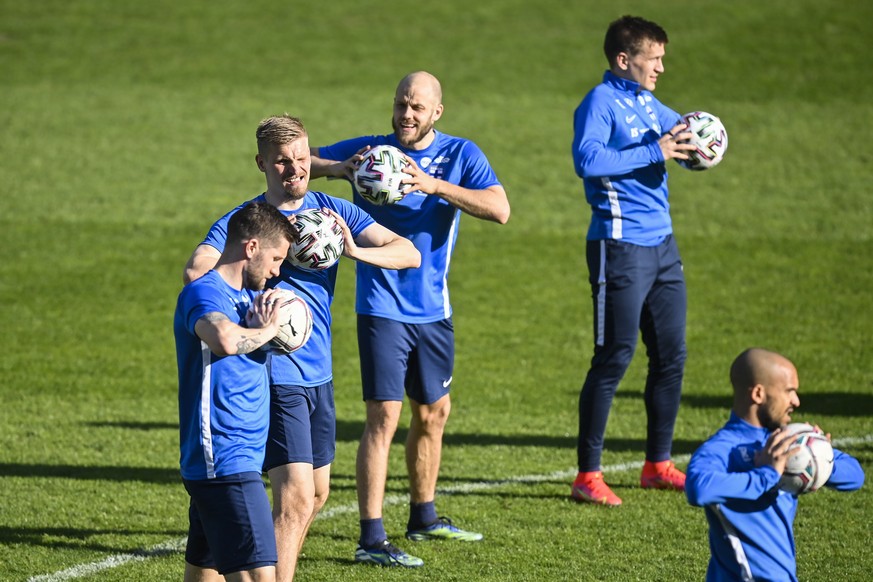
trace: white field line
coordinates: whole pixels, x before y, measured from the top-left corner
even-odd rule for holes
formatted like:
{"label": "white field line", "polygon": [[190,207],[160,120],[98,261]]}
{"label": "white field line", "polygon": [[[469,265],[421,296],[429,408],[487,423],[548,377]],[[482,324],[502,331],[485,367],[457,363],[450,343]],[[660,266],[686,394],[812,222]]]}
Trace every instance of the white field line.
{"label": "white field line", "polygon": [[[141,561],[181,551],[185,546],[188,537],[182,537],[165,542],[146,550],[110,556],[100,561],[78,565],[55,573],[35,576],[28,578],[27,582],[59,582],[79,578],[136,561]],[[518,476],[499,480],[486,481],[439,488],[437,493],[443,495],[463,494],[486,490],[496,489],[503,486],[530,483],[537,483],[570,478],[575,476],[577,470],[573,468],[550,473]],[[324,510],[315,519],[326,519],[357,512],[358,508],[356,502]],[[860,437],[849,437],[834,439],[833,444],[838,447],[867,443],[873,443],[873,434]],[[637,461],[604,466],[603,471],[607,473],[615,473],[642,468],[643,462]],[[408,503],[408,495],[385,496],[384,505],[389,506]],[[681,463],[687,462],[691,456],[686,454],[674,457],[674,461]]]}

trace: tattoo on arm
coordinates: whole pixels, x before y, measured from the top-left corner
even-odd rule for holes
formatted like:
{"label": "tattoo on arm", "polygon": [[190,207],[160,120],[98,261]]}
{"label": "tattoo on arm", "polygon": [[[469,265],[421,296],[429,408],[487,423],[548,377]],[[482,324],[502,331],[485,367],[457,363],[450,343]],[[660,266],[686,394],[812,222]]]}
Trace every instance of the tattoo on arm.
{"label": "tattoo on arm", "polygon": [[229,320],[229,318],[224,313],[218,312],[211,312],[206,314],[201,318],[210,323],[215,323],[220,321]]}
{"label": "tattoo on arm", "polygon": [[[259,348],[262,344],[245,335],[242,335],[236,343],[236,350],[234,355],[240,355],[252,352]],[[220,312],[211,312],[204,315],[201,319],[209,323],[214,324],[224,321],[230,321],[229,317],[225,314]]]}
{"label": "tattoo on arm", "polygon": [[254,341],[250,338],[243,336],[237,343],[237,348],[236,355],[240,355],[250,353],[262,345]]}

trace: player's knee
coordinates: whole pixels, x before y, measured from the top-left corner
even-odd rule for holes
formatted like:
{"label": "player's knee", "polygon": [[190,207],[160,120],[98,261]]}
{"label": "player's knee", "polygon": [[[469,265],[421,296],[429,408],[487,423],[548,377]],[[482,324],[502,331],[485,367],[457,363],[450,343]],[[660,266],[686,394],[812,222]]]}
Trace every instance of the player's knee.
{"label": "player's knee", "polygon": [[274,511],[277,520],[290,525],[301,527],[308,523],[315,510],[315,505],[313,497],[293,500],[295,502],[277,505]]}
{"label": "player's knee", "polygon": [[324,492],[317,492],[314,498],[313,509],[313,513],[316,514],[322,509],[326,502],[329,496],[329,490],[325,490]]}
{"label": "player's knee", "polygon": [[315,509],[316,497],[313,491],[309,490],[304,491],[298,488],[289,487],[283,489],[280,495],[274,499],[274,515],[279,520],[291,523],[307,523]]}
{"label": "player's knee", "polygon": [[446,425],[451,409],[450,402],[446,401],[445,403],[438,406],[424,406],[420,407],[417,413],[417,417],[418,423],[424,431],[431,432],[441,432]]}
{"label": "player's knee", "polygon": [[385,413],[386,414],[368,414],[366,421],[365,432],[378,440],[392,439],[397,428],[399,420],[399,416]]}

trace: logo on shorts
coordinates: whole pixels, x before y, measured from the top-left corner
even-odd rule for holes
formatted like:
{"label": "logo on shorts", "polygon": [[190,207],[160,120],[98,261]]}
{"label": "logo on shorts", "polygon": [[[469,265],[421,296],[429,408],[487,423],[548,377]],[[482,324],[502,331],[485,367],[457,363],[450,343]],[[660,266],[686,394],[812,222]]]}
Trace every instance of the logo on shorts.
{"label": "logo on shorts", "polygon": [[451,377],[447,380],[443,381],[442,385],[443,385],[444,388],[448,388],[452,381],[453,377]]}

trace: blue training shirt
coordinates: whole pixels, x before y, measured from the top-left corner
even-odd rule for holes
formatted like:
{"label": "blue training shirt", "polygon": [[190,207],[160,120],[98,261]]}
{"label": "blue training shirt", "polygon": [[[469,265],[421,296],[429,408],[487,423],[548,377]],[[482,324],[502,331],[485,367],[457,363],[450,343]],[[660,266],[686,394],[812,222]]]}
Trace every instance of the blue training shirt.
{"label": "blue training shirt", "polygon": [[[387,270],[360,263],[356,265],[356,313],[416,324],[429,323],[449,318],[452,313],[447,282],[452,252],[456,243],[461,211],[439,197],[416,191],[410,192],[398,203],[380,206],[366,201],[353,187],[355,204],[367,211],[378,223],[411,241],[421,254],[421,266],[415,269]],[[319,156],[326,159],[345,160],[365,146],[391,145],[400,149],[431,176],[470,189],[483,189],[500,184],[485,155],[472,141],[435,131],[435,140],[425,150],[412,150],[401,147],[394,134],[360,137],[319,148]]]}
{"label": "blue training shirt", "polygon": [[[687,472],[686,495],[692,505],[704,507],[709,527],[709,542],[711,553],[706,580],[713,582],[759,579],[796,582],[796,556],[793,527],[798,501],[797,497],[778,488],[780,474],[769,465],[755,467],[754,456],[762,448],[771,432],[765,428],[755,427],[731,413],[729,422],[702,445],[692,456]],[[834,448],[834,467],[826,486],[841,491],[851,491],[861,488],[865,474],[857,459]]]}
{"label": "blue training shirt", "polygon": [[265,352],[257,351],[242,355],[218,356],[194,333],[195,325],[206,313],[217,312],[224,314],[234,323],[245,326],[245,315],[252,303],[255,292],[233,288],[215,271],[210,271],[202,277],[184,287],[179,296],[174,318],[174,330],[179,380],[180,462],[182,478],[189,480],[202,480],[253,471],[261,472],[267,436],[269,417],[269,385]]}
{"label": "blue training shirt", "polygon": [[[291,289],[307,303],[313,315],[313,329],[310,337],[304,346],[291,354],[272,356],[270,368],[270,380],[272,384],[312,387],[321,385],[332,380],[331,324],[332,320],[331,307],[340,260],[329,268],[321,271],[313,271],[301,269],[284,260],[279,278],[269,280],[267,286]],[[328,207],[344,218],[354,239],[375,221],[365,212],[348,201],[319,192],[308,191],[299,209],[283,212],[287,217],[305,209]],[[227,222],[232,215],[249,202],[267,202],[263,194],[239,206],[222,217],[212,226],[203,243],[222,251],[227,238]]]}
{"label": "blue training shirt", "polygon": [[666,164],[657,140],[681,120],[681,116],[658,101],[651,92],[642,89],[638,83],[618,77],[606,70],[602,83],[591,90],[576,109],[574,116],[574,134],[572,152],[576,174],[583,179],[587,200],[593,212],[587,236],[588,240],[616,239],[643,246],[657,246],[673,231],[669,211]]}

